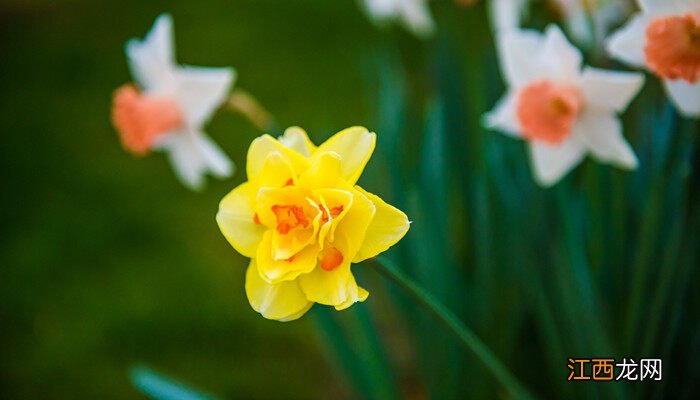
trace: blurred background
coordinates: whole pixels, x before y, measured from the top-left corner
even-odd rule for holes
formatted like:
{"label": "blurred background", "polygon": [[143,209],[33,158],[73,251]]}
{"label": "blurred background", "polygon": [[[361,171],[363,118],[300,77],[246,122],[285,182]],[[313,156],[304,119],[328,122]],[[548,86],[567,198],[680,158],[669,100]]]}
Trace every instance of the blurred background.
{"label": "blurred background", "polygon": [[[162,153],[138,159],[123,150],[110,121],[112,91],[130,80],[123,43],[146,34],[160,12],[174,16],[177,59],[181,64],[234,67],[238,73],[237,86],[253,94],[274,116],[279,128],[299,124],[318,144],[343,128],[361,124],[378,133],[378,147],[359,184],[405,211],[413,223],[408,235],[387,256],[453,310],[532,393],[541,398],[692,399],[700,397],[700,294],[698,238],[700,234],[700,154],[697,121],[682,119],[668,102],[657,80],[651,77],[624,116],[625,135],[639,156],[640,168],[630,173],[588,159],[557,186],[545,190],[533,183],[524,142],[484,130],[480,119],[504,93],[485,1],[431,0],[436,35],[424,41],[393,25],[378,30],[353,0],[233,0],[191,1],[3,0],[0,4],[0,129],[2,133],[0,228],[0,399],[142,399],[128,378],[133,365],[144,365],[221,398],[269,399],[408,398],[512,398],[473,355],[376,272],[370,262],[352,267],[360,284],[371,292],[368,301],[341,313],[317,305],[304,318],[287,324],[266,320],[252,310],[243,292],[246,260],[229,246],[214,223],[220,198],[245,179],[245,155],[251,140],[262,133],[239,114],[220,109],[206,130],[239,167],[229,180],[210,179],[203,193],[190,192],[179,183]],[[568,382],[567,358],[663,358],[663,382]],[[552,21],[567,26],[553,1],[530,1],[525,26],[541,29]],[[600,68],[625,69],[605,56],[599,36],[583,48],[586,62]],[[618,27],[634,8],[627,0],[624,13],[608,25]],[[613,0],[588,1],[590,13]]]}
{"label": "blurred background", "polygon": [[123,151],[110,121],[111,91],[130,79],[123,47],[128,38],[145,36],[158,14],[168,11],[174,16],[177,58],[183,64],[236,67],[240,77],[235,84],[253,93],[284,127],[295,124],[305,127],[316,141],[350,125],[369,124],[370,111],[362,80],[363,50],[380,36],[353,1],[298,0],[290,1],[79,1],[5,0],[0,3],[0,125],[3,135],[1,216],[0,269],[0,398],[142,398],[128,381],[127,369],[137,361],[227,398],[335,398],[349,395],[328,360],[310,318],[286,324],[264,320],[249,307],[244,290],[246,259],[234,252],[219,232],[214,219],[220,198],[245,178],[244,159],[249,142],[261,133],[238,115],[223,111],[215,116],[207,130],[235,162],[239,171],[228,181],[211,180],[203,193],[188,192],[177,180],[162,153],[139,159]]}

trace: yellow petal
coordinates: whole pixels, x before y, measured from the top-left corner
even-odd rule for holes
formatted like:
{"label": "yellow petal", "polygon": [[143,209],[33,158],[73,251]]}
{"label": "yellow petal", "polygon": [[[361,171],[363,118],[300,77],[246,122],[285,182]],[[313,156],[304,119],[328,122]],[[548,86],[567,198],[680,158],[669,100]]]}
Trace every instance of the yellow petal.
{"label": "yellow petal", "polygon": [[376,212],[368,228],[363,242],[358,252],[353,259],[353,263],[358,263],[362,261],[375,256],[385,251],[398,242],[407,232],[410,226],[410,223],[406,215],[398,209],[386,203],[379,197],[366,191],[357,185],[356,189],[370,199],[376,208]]}
{"label": "yellow petal", "polygon": [[278,321],[282,322],[286,322],[293,321],[300,318],[301,317],[309,311],[315,303],[311,302],[308,302],[308,306],[296,313],[291,315],[284,318],[278,319]]}
{"label": "yellow petal", "polygon": [[297,319],[310,309],[313,304],[306,299],[297,282],[298,281],[286,281],[275,284],[270,284],[261,279],[257,268],[256,261],[252,258],[246,274],[246,293],[250,304],[253,309],[268,319],[286,321]]}
{"label": "yellow petal", "polygon": [[354,283],[350,269],[350,260],[344,258],[343,263],[339,266],[331,271],[327,271],[317,266],[312,272],[299,276],[297,280],[303,292],[308,300],[322,304],[334,306],[346,303],[349,297],[352,288],[351,279]]}
{"label": "yellow petal", "polygon": [[247,257],[254,257],[265,229],[254,222],[254,209],[253,207],[256,196],[253,186],[247,182],[237,187],[224,197],[220,203],[218,212],[216,218],[219,228],[225,237],[234,248],[238,252]]}
{"label": "yellow petal", "polygon": [[290,127],[285,130],[284,135],[278,138],[279,142],[291,149],[308,158],[316,150],[316,146],[311,142],[306,132],[302,128],[294,126],[295,127]]}
{"label": "yellow petal", "polygon": [[284,158],[288,160],[293,169],[296,174],[302,173],[308,166],[308,162],[305,157],[293,150],[285,146],[269,135],[262,135],[253,141],[249,149],[247,157],[247,172],[248,180],[254,182],[258,179],[268,157],[272,152],[279,152]]}
{"label": "yellow petal", "polygon": [[314,196],[319,199],[321,208],[323,209],[328,220],[324,224],[319,232],[318,241],[322,248],[326,240],[333,242],[335,230],[342,220],[352,207],[353,199],[353,194],[345,190],[329,189],[319,189],[313,191]]}
{"label": "yellow petal", "polygon": [[317,267],[310,273],[299,276],[298,281],[302,290],[308,300],[322,304],[333,306],[340,310],[347,308],[356,302],[361,302],[367,299],[369,293],[364,289],[358,286],[350,268],[350,260],[343,260],[343,263],[338,267],[330,271]]}
{"label": "yellow petal", "polygon": [[335,228],[333,242],[343,253],[349,260],[353,260],[363,244],[364,243],[366,234],[371,222],[375,215],[376,209],[371,200],[358,190],[352,189],[353,200],[351,206],[340,222]]}
{"label": "yellow petal", "polygon": [[278,283],[283,281],[294,280],[301,274],[312,272],[317,263],[318,250],[316,246],[307,246],[287,260],[275,260],[272,239],[273,231],[266,231],[258,248],[256,260],[261,278],[268,283]]}
{"label": "yellow petal", "polygon": [[342,172],[342,165],[343,161],[340,155],[335,152],[324,151],[315,153],[311,159],[309,167],[299,178],[299,185],[303,187],[311,189],[324,188],[337,188],[350,187],[343,177]]}
{"label": "yellow petal", "polygon": [[[369,221],[363,222],[360,214],[351,214],[353,208],[358,212],[355,205],[363,203],[362,199],[355,198],[352,208],[338,228],[335,242],[326,245],[335,247],[343,257],[341,264],[335,268],[329,271],[317,266],[312,272],[298,277],[300,285],[308,300],[327,305],[342,307],[349,306],[348,302],[353,303],[360,300],[364,292],[360,291],[351,272],[351,260],[356,251],[358,238],[348,238],[348,233],[355,232],[362,232],[360,225],[365,225],[365,230]],[[358,226],[349,229],[346,225],[346,230],[341,233],[340,226],[358,222]],[[368,213],[370,219],[373,213]],[[370,208],[374,206],[369,203]]]}
{"label": "yellow petal", "polygon": [[369,297],[369,292],[363,288],[358,286],[355,281],[354,276],[352,276],[351,282],[348,287],[348,295],[345,302],[334,306],[336,310],[341,311],[348,308],[357,302],[363,302]]}
{"label": "yellow petal", "polygon": [[291,181],[292,183],[296,180],[296,176],[290,161],[278,151],[274,151],[269,154],[265,160],[255,183],[260,187],[283,187]]}
{"label": "yellow petal", "polygon": [[375,147],[376,139],[376,135],[363,127],[351,127],[337,133],[325,142],[321,144],[311,158],[317,157],[317,154],[321,154],[328,151],[334,152],[340,155],[342,159],[341,172],[344,179],[353,184],[358,180],[365,166],[369,160]]}

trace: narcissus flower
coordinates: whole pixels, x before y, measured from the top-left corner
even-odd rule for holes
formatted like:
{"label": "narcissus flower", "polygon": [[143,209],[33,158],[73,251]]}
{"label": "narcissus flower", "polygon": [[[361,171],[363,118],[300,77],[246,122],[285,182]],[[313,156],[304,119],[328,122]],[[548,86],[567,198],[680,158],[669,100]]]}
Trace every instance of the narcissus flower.
{"label": "narcissus flower", "polygon": [[627,25],[611,36],[608,42],[608,51],[616,58],[631,65],[647,68],[661,78],[671,98],[680,112],[689,117],[700,117],[700,0],[639,0],[641,11],[633,17]]}
{"label": "narcissus flower", "polygon": [[112,114],[113,122],[120,135],[122,143],[126,150],[138,155],[144,155],[155,149],[167,152],[176,174],[186,186],[196,189],[202,186],[205,174],[209,172],[219,177],[229,177],[233,169],[232,162],[201,128],[224,101],[235,77],[235,71],[230,68],[181,67],[175,64],[172,24],[172,18],[165,13],[157,19],[152,29],[143,41],[134,39],[127,43],[126,52],[132,74],[138,86],[131,84],[124,85],[115,91]]}
{"label": "narcissus flower", "polygon": [[410,227],[405,214],[355,184],[375,148],[375,134],[360,127],[349,128],[338,133],[318,147],[314,146],[301,128],[288,128],[279,141],[267,134],[255,139],[249,149],[247,159],[247,181],[222,198],[216,220],[224,236],[239,253],[251,258],[246,277],[246,293],[252,307],[266,318],[283,321],[295,320],[305,314],[315,302],[341,310],[367,298],[368,292],[357,285],[351,270],[351,263],[359,263],[388,249],[402,238]]}
{"label": "narcissus flower", "polygon": [[599,161],[613,164],[630,170],[637,167],[637,159],[633,151],[622,135],[622,125],[616,113],[624,111],[631,100],[642,87],[645,78],[641,74],[610,71],[587,67],[582,69],[582,57],[579,51],[568,42],[559,28],[550,25],[544,34],[528,30],[513,30],[499,34],[499,44],[501,48],[501,67],[510,89],[493,111],[486,115],[485,122],[486,126],[521,138],[529,142],[531,163],[538,183],[544,186],[551,186],[557,182],[581,161],[588,152]]}
{"label": "narcissus flower", "polygon": [[435,28],[435,24],[428,5],[427,0],[363,0],[365,10],[373,21],[379,24],[396,21],[402,23],[404,27],[417,36],[423,38],[431,36],[434,32]]}

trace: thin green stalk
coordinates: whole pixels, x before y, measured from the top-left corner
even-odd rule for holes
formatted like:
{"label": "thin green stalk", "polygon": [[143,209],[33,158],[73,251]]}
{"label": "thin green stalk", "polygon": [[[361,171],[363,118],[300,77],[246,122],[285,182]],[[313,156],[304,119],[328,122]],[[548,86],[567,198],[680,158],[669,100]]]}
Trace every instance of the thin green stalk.
{"label": "thin green stalk", "polygon": [[[640,243],[634,270],[635,275],[633,281],[630,304],[626,324],[627,329],[625,338],[626,347],[628,351],[638,344],[634,341],[640,338],[634,335],[639,329],[642,314],[649,305],[645,303],[647,293],[654,277],[653,267],[658,250],[658,245],[661,229],[666,222],[664,218],[664,207],[668,201],[664,196],[668,191],[665,186],[673,179],[674,170],[669,171],[665,169],[667,160],[673,156],[672,150],[667,149],[662,155],[661,161],[654,173],[649,202],[646,207],[640,233]],[[684,120],[678,114],[674,114],[676,121],[670,128],[678,131],[674,136],[687,139],[676,143],[675,146],[686,152],[692,151],[697,130],[694,121]],[[690,163],[691,153],[685,154],[681,153],[675,156]],[[672,143],[666,143],[664,147],[671,147]]]}
{"label": "thin green stalk", "polygon": [[403,289],[408,295],[441,323],[469,350],[478,358],[495,377],[511,394],[515,399],[530,399],[534,398],[517,379],[501,362],[479,337],[464,324],[458,317],[431,294],[404,275],[392,261],[383,257],[379,257],[374,261],[379,268],[379,272]]}

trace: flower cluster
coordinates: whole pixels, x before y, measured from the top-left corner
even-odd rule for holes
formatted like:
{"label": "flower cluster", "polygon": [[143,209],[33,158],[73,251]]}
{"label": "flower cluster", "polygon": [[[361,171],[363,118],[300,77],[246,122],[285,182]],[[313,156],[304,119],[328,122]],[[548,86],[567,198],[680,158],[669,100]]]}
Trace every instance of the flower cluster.
{"label": "flower cluster", "polygon": [[[502,71],[509,88],[505,96],[485,118],[485,126],[526,140],[529,144],[531,164],[537,182],[546,187],[556,183],[580,162],[589,153],[600,162],[609,163],[628,169],[636,169],[638,162],[636,156],[622,134],[622,125],[616,114],[624,112],[631,101],[642,88],[644,81],[643,74],[598,69],[590,67],[582,68],[582,53],[568,41],[561,30],[555,26],[549,26],[544,34],[519,28],[519,13],[523,3],[494,0],[494,13],[497,26],[497,39]],[[627,26],[612,35],[607,42],[607,49],[612,56],[633,65],[644,66],[662,79],[672,100],[680,112],[688,117],[700,117],[700,0],[639,0],[641,12],[634,16]],[[561,1],[570,10],[581,9],[582,5],[574,1]]]}
{"label": "flower cluster", "polygon": [[[357,285],[350,266],[375,256],[398,242],[410,227],[406,215],[356,184],[375,147],[376,135],[364,128],[354,127],[340,132],[318,147],[312,144],[305,132],[299,128],[289,128],[279,140],[265,134],[251,143],[247,161],[248,181],[236,188],[221,201],[217,220],[223,234],[237,251],[251,259],[246,278],[246,290],[251,306],[266,318],[284,321],[298,319],[317,302],[341,310],[366,299],[369,293]],[[142,156],[155,149],[168,152],[176,174],[186,186],[195,189],[202,187],[205,172],[227,178],[232,172],[232,163],[202,130],[202,126],[225,100],[236,74],[229,68],[180,67],[175,64],[171,16],[160,15],[144,40],[131,40],[126,47],[130,68],[138,85],[128,84],[116,89],[111,117],[126,150]],[[255,102],[244,97],[244,111]],[[236,103],[240,103],[242,94],[238,94]]]}
{"label": "flower cluster", "polygon": [[[216,219],[224,236],[238,252],[251,259],[246,276],[246,292],[252,307],[266,318],[283,321],[298,319],[316,303],[344,309],[367,298],[369,292],[358,286],[350,266],[380,254],[398,242],[411,226],[406,215],[356,184],[375,147],[375,134],[362,127],[347,128],[316,147],[301,128],[289,128],[278,140],[266,134],[254,140],[249,148],[246,168],[247,180],[222,199]],[[596,160],[627,169],[636,169],[639,160],[624,136],[620,116],[644,85],[643,73],[606,70],[583,65],[583,55],[556,25],[549,25],[543,33],[518,27],[527,0],[492,0],[499,56],[507,91],[495,108],[484,116],[484,126],[527,141],[535,179],[541,186],[553,186],[589,154]],[[190,188],[201,188],[207,172],[222,178],[232,175],[233,163],[203,131],[203,125],[226,100],[236,74],[232,68],[181,67],[175,63],[171,16],[162,14],[144,40],[130,40],[125,49],[136,84],[123,85],[115,93],[111,117],[126,150],[141,156],[155,149],[167,152],[178,177]],[[612,56],[631,65],[642,67],[661,78],[674,104],[687,117],[700,117],[700,0],[639,0],[641,11],[607,40],[607,49]],[[425,37],[435,30],[427,0],[365,0],[365,8],[376,21],[399,19],[416,34]],[[584,8],[579,0],[557,0],[562,10],[579,19]],[[243,104],[242,109],[250,109],[256,102],[241,94],[228,104]],[[255,111],[260,126],[268,125],[268,115]],[[472,5],[474,1],[458,1],[463,5]]]}

